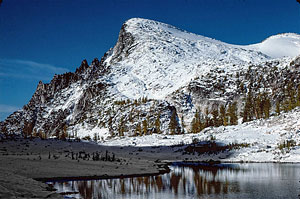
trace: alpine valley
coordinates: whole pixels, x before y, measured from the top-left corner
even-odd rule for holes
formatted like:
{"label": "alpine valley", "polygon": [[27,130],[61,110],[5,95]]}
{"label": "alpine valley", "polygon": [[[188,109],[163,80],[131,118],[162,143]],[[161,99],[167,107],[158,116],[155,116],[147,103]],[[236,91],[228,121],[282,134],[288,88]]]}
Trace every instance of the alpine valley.
{"label": "alpine valley", "polygon": [[[300,162],[300,82],[300,35],[292,33],[274,35],[257,44],[247,45],[233,45],[182,30],[167,24],[147,19],[134,18],[125,22],[122,26],[115,46],[107,51],[100,60],[96,58],[89,64],[85,59],[75,72],[55,75],[50,83],[39,82],[30,102],[0,123],[2,133],[1,137],[17,134],[26,137],[37,136],[42,138],[83,139],[103,145],[113,145],[154,146],[199,143],[213,143],[225,150],[214,156],[205,154],[199,155],[199,160],[253,161],[258,162]],[[196,152],[198,148],[190,148]]]}

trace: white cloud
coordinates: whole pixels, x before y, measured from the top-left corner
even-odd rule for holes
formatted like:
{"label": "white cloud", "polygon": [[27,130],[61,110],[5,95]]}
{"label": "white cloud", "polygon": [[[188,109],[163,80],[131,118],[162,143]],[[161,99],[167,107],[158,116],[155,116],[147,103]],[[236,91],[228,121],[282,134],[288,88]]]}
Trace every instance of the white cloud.
{"label": "white cloud", "polygon": [[70,71],[67,68],[59,67],[53,65],[41,63],[36,62],[28,60],[17,60],[19,59],[14,60],[8,59],[0,59],[0,77],[7,77],[16,78],[29,79],[46,80],[51,80],[54,74],[59,74]]}
{"label": "white cloud", "polygon": [[47,70],[58,73],[63,73],[67,71],[68,71],[68,69],[60,67],[58,67],[48,64],[38,63],[33,61],[23,60],[14,60],[15,63],[23,65],[28,66],[35,69],[41,68],[42,69]]}
{"label": "white cloud", "polygon": [[21,109],[18,107],[9,105],[1,104],[0,105],[0,113],[11,113],[15,111]]}
{"label": "white cloud", "polygon": [[4,121],[9,115],[18,110],[20,110],[20,108],[18,107],[4,104],[0,104],[0,121]]}

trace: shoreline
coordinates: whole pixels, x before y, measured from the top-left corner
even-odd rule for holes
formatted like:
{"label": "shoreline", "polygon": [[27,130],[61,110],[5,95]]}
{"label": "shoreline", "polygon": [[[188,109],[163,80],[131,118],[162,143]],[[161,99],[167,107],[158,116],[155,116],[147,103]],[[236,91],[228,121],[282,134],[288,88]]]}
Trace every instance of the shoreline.
{"label": "shoreline", "polygon": [[[0,185],[3,189],[0,189],[0,198],[62,198],[64,197],[56,192],[45,182],[83,180],[94,180],[139,177],[158,175],[164,174],[170,172],[169,165],[176,162],[195,163],[209,163],[213,164],[232,163],[262,163],[299,164],[300,162],[274,162],[267,161],[263,162],[245,161],[233,161],[220,159],[216,156],[211,159],[205,158],[197,154],[182,154],[180,145],[176,148],[168,146],[155,147],[109,146],[103,146],[91,143],[81,142],[69,142],[56,140],[24,139],[17,139],[15,140],[6,140],[1,142],[0,149],[0,180]],[[77,159],[73,158],[74,154],[85,156]],[[99,154],[99,160],[95,161],[94,156],[95,153]],[[105,159],[106,153],[110,158]]]}
{"label": "shoreline", "polygon": [[55,182],[76,181],[80,181],[99,180],[125,178],[143,177],[154,176],[162,175],[170,172],[172,170],[167,166],[171,164],[175,164],[179,163],[180,165],[189,164],[208,164],[212,165],[221,164],[265,164],[269,163],[278,164],[300,164],[300,162],[273,162],[267,161],[263,162],[247,161],[216,161],[212,162],[204,161],[186,161],[182,160],[182,161],[170,161],[165,162],[164,166],[163,166],[165,170],[160,170],[159,172],[149,173],[126,174],[116,175],[110,175],[90,176],[78,176],[58,177],[53,177],[47,178],[49,177],[37,178],[32,178],[33,180],[40,181],[44,183],[51,182]]}
{"label": "shoreline", "polygon": [[78,181],[97,180],[112,179],[125,178],[144,177],[152,176],[156,176],[165,174],[170,172],[171,171],[167,165],[167,163],[164,167],[165,170],[160,170],[159,172],[151,173],[144,173],[130,174],[112,175],[91,176],[82,176],[64,177],[45,178],[33,178],[33,180],[40,181],[44,183],[51,182],[57,182],[74,181]]}

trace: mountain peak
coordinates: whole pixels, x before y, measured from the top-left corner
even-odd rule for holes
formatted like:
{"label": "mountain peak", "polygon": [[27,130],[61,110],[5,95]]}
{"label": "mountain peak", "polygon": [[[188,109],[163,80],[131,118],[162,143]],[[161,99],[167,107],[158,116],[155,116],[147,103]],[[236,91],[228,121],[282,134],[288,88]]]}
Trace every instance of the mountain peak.
{"label": "mountain peak", "polygon": [[105,62],[111,66],[114,75],[111,80],[116,86],[115,90],[119,93],[126,97],[136,99],[145,96],[156,99],[161,99],[187,83],[198,75],[206,72],[212,69],[212,66],[224,68],[231,70],[239,65],[245,66],[245,63],[254,62],[259,62],[270,59],[265,55],[252,49],[248,50],[244,49],[243,47],[229,44],[199,35],[188,32],[167,24],[151,20],[139,18],[134,18],[128,20],[123,24],[119,34],[118,40],[112,51],[111,56],[107,58]]}

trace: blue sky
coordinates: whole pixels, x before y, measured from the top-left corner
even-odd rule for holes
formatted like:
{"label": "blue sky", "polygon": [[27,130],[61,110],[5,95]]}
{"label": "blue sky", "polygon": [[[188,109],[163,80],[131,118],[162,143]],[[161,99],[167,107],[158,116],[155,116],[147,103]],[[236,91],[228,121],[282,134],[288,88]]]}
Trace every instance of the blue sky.
{"label": "blue sky", "polygon": [[3,0],[0,9],[0,120],[2,120],[13,111],[21,107],[29,101],[36,88],[38,81],[41,80],[46,83],[50,81],[55,73],[59,74],[68,71],[75,71],[83,59],[87,59],[89,63],[96,57],[100,59],[105,52],[115,44],[122,23],[128,19],[135,17],[147,18],[171,24],[185,30],[234,44],[248,44],[260,42],[271,35],[287,32],[300,33],[300,4],[293,0],[102,0]]}

